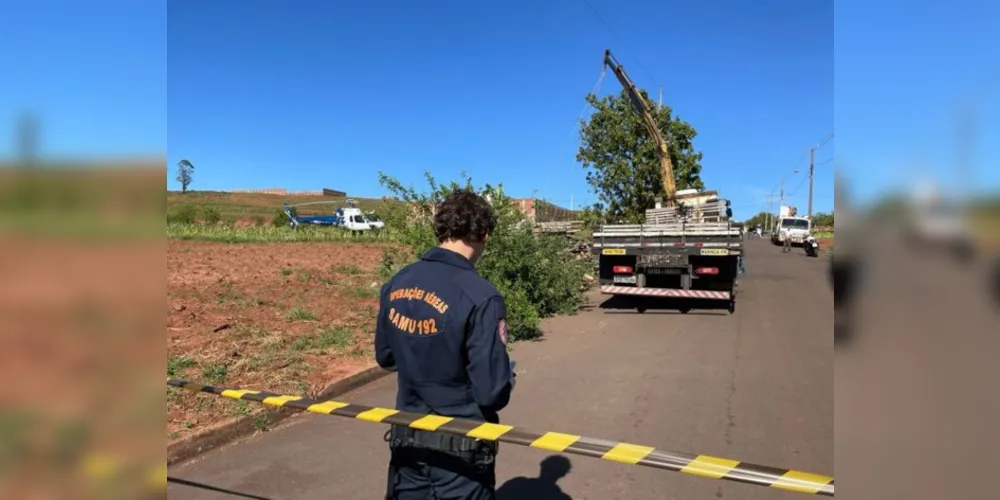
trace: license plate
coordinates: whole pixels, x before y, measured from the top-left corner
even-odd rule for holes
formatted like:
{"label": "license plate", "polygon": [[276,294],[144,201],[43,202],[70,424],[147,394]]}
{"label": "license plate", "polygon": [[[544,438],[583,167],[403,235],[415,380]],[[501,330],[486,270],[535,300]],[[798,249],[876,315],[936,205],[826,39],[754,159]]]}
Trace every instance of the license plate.
{"label": "license plate", "polygon": [[701,255],[705,255],[724,256],[729,255],[729,249],[702,249],[700,252]]}
{"label": "license plate", "polygon": [[625,283],[636,284],[636,276],[614,276],[613,281],[615,283]]}
{"label": "license plate", "polygon": [[625,249],[617,248],[609,248],[607,249],[603,249],[602,252],[603,255],[623,255],[627,254]]}

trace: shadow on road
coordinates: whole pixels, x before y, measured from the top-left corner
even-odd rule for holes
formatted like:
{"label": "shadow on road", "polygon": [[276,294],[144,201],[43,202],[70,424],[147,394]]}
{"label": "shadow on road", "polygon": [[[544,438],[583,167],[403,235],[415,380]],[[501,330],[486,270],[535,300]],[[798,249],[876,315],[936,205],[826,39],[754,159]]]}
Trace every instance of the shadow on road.
{"label": "shadow on road", "polygon": [[571,463],[569,459],[560,455],[551,455],[543,460],[540,464],[540,470],[539,477],[535,478],[518,477],[505,482],[497,491],[496,500],[573,500],[570,496],[561,490],[556,482],[570,473]]}
{"label": "shadow on road", "polygon": [[[634,296],[622,296],[611,296],[598,306],[606,314],[639,314],[638,309],[643,307],[645,315],[651,313],[658,314],[722,315],[728,314],[728,301],[717,300],[676,299],[660,297],[655,298]],[[686,313],[682,312],[682,308],[690,308],[690,312]]]}

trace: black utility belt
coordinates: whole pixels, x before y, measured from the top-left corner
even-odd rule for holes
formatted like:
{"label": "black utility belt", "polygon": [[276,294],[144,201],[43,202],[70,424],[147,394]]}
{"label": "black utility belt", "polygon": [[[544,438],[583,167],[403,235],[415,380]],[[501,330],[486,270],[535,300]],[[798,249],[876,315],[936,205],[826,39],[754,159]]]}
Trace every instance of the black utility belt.
{"label": "black utility belt", "polygon": [[461,460],[467,463],[479,465],[488,465],[493,463],[498,450],[498,443],[445,433],[419,430],[403,426],[392,425],[384,438],[390,445],[390,449],[394,452],[403,452],[411,456],[432,455],[424,452],[438,452]]}

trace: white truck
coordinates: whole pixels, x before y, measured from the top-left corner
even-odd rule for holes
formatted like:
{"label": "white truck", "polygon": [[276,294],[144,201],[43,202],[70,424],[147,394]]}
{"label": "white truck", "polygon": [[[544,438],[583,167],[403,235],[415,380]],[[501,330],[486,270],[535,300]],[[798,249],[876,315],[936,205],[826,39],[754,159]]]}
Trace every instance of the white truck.
{"label": "white truck", "polygon": [[797,211],[796,207],[782,205],[779,212],[779,216],[775,230],[771,233],[771,240],[774,245],[783,245],[786,239],[790,239],[791,245],[802,245],[811,232],[812,228],[811,221],[808,217],[797,217]]}

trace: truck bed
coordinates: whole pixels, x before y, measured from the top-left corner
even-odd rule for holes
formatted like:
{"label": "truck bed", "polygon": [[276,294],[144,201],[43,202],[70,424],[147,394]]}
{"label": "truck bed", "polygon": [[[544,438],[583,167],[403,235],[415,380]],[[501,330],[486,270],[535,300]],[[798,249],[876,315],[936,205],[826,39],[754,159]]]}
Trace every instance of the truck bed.
{"label": "truck bed", "polygon": [[610,248],[620,248],[640,250],[645,249],[712,248],[729,249],[731,253],[740,253],[743,244],[740,228],[731,227],[729,223],[715,223],[701,222],[694,223],[643,224],[631,225],[601,225],[593,235],[593,247],[599,254],[601,249]]}

